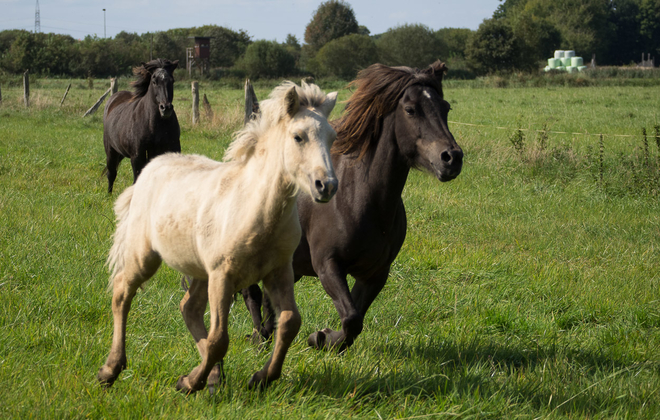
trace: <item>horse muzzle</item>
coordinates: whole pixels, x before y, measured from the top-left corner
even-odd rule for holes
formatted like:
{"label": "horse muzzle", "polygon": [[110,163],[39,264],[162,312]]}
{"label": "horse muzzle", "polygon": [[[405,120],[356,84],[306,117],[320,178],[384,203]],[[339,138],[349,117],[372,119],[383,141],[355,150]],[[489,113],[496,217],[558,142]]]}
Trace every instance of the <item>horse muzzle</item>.
{"label": "horse muzzle", "polygon": [[159,104],[159,111],[161,118],[167,119],[170,118],[173,112],[173,106],[171,103],[167,104],[161,104],[163,103]]}
{"label": "horse muzzle", "polygon": [[441,153],[439,161],[434,163],[433,164],[437,178],[442,182],[450,181],[456,178],[460,173],[462,169],[463,157],[463,153],[461,149],[453,149],[451,150],[446,150]]}
{"label": "horse muzzle", "polygon": [[316,203],[326,203],[331,200],[338,188],[338,181],[336,177],[332,176],[329,176],[322,180],[318,179],[313,181],[313,185],[311,189],[312,193],[312,197]]}

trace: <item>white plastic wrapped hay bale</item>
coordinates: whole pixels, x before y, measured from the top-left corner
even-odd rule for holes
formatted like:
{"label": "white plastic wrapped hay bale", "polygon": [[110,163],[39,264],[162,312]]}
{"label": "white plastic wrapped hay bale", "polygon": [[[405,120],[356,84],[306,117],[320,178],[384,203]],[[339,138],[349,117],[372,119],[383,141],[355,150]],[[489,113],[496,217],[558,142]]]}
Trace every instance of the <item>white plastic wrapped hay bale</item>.
{"label": "white plastic wrapped hay bale", "polygon": [[561,60],[553,58],[549,58],[551,59],[548,59],[548,67],[551,67],[549,68],[554,69],[561,65]]}
{"label": "white plastic wrapped hay bale", "polygon": [[575,51],[571,50],[566,50],[568,51],[564,51],[564,57],[566,58],[570,58],[575,57]]}
{"label": "white plastic wrapped hay bale", "polygon": [[556,50],[554,53],[554,57],[555,59],[559,59],[564,58],[564,51],[562,50]]}
{"label": "white plastic wrapped hay bale", "polygon": [[577,68],[579,72],[586,70],[587,68],[587,66],[578,66]]}
{"label": "white plastic wrapped hay bale", "polygon": [[571,66],[576,67],[584,66],[583,65],[583,58],[581,57],[572,57],[571,60]]}
{"label": "white plastic wrapped hay bale", "polygon": [[569,73],[576,73],[578,71],[577,67],[572,66],[568,66],[567,68],[566,66],[566,71]]}
{"label": "white plastic wrapped hay bale", "polygon": [[561,59],[562,65],[562,66],[567,67],[571,66],[571,58],[569,57],[565,57]]}

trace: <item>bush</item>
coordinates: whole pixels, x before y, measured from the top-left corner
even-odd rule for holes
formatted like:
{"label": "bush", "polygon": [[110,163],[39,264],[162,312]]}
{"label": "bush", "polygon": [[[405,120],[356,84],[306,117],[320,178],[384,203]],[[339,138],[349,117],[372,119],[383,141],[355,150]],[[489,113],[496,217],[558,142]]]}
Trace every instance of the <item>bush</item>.
{"label": "bush", "polygon": [[329,42],[323,47],[319,51],[313,61],[313,72],[320,76],[332,76],[345,79],[351,79],[355,77],[358,71],[378,61],[378,56],[376,46],[369,36],[364,35],[352,34]]}
{"label": "bush", "polygon": [[270,78],[287,76],[295,73],[295,58],[289,53],[285,47],[273,41],[260,40],[249,45],[246,50],[245,55],[238,60],[236,67],[238,70],[242,70],[251,78],[256,79],[262,77]]}
{"label": "bush", "polygon": [[448,55],[448,49],[445,43],[441,37],[435,36],[434,32],[424,25],[418,24],[413,25],[405,25],[390,29],[379,37],[377,41],[378,52],[380,59],[384,64],[392,66],[397,66],[401,65],[420,68],[424,68],[438,59]]}

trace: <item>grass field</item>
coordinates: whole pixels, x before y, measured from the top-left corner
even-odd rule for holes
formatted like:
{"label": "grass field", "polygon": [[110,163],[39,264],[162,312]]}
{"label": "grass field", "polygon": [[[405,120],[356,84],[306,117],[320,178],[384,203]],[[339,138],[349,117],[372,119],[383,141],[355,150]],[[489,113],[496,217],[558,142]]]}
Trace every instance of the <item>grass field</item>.
{"label": "grass field", "polygon": [[[129,319],[127,345],[129,366],[110,390],[103,391],[94,378],[110,347],[112,324],[105,261],[114,229],[113,198],[106,193],[101,112],[84,119],[80,116],[107,89],[107,81],[75,81],[62,108],[58,106],[68,81],[42,79],[33,83],[31,109],[22,107],[20,86],[3,86],[0,108],[0,417],[5,418],[402,418],[658,418],[660,411],[660,154],[654,128],[660,124],[660,98],[655,87],[594,87],[486,88],[455,80],[445,84],[445,96],[452,105],[450,128],[465,152],[464,170],[458,179],[443,185],[425,173],[412,172],[404,192],[409,224],[408,236],[386,286],[366,317],[364,332],[345,355],[307,349],[306,336],[319,328],[339,326],[336,311],[317,280],[305,277],[295,288],[303,319],[302,329],[287,357],[282,378],[264,391],[247,390],[247,379],[269,358],[242,338],[251,331],[251,323],[240,296],[231,312],[230,348],[224,365],[228,383],[215,394],[180,395],[174,388],[177,378],[198,364],[200,357],[177,309],[182,294],[177,273],[164,266],[135,299]],[[182,151],[220,158],[242,120],[242,89],[204,82],[199,90],[207,95],[215,114],[194,127],[190,124],[190,85],[177,83],[174,103],[182,125]],[[131,169],[126,163],[120,167],[115,192],[131,184]],[[273,85],[258,84],[257,95],[263,99]],[[328,92],[343,85],[319,83]],[[350,93],[341,89],[340,100]]]}

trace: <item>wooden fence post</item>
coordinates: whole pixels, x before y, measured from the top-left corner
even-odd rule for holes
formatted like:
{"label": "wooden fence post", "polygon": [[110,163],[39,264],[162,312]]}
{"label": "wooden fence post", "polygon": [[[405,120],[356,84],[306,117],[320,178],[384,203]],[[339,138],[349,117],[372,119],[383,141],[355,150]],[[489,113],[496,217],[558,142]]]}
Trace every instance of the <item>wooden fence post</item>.
{"label": "wooden fence post", "polygon": [[193,80],[192,85],[192,124],[195,125],[199,122],[199,101],[198,82]]}
{"label": "wooden fence post", "polygon": [[83,118],[96,112],[96,111],[111,91],[111,88],[108,88],[108,89],[99,99],[83,116]]}
{"label": "wooden fence post", "polygon": [[258,99],[257,98],[252,85],[249,79],[246,79],[245,86],[245,104],[244,125],[250,121],[256,118],[260,111]]}
{"label": "wooden fence post", "polygon": [[118,89],[118,87],[117,78],[111,78],[111,96],[116,93],[117,93]]}
{"label": "wooden fence post", "polygon": [[204,108],[205,113],[205,117],[210,121],[212,121],[214,116],[212,109],[208,100],[206,94],[203,94],[203,99],[202,103]]}
{"label": "wooden fence post", "polygon": [[62,99],[60,103],[60,107],[62,106],[67,96],[71,86],[71,82],[66,89]]}
{"label": "wooden fence post", "polygon": [[23,76],[24,92],[24,98],[25,108],[29,107],[29,70],[26,70]]}

